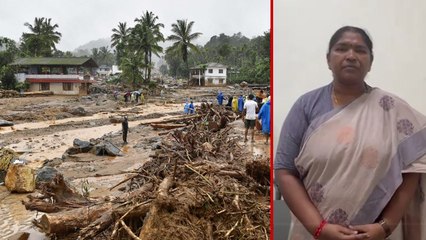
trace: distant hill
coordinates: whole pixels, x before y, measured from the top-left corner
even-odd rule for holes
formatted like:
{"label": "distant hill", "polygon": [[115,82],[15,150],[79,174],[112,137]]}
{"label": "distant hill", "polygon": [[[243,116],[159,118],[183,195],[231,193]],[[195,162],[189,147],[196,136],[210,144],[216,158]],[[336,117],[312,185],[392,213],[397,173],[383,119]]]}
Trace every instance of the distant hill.
{"label": "distant hill", "polygon": [[80,46],[73,51],[72,52],[76,57],[87,55],[88,57],[91,53],[91,49],[96,48],[98,48],[108,46],[110,50],[111,48],[110,38],[100,38],[102,39],[94,40]]}

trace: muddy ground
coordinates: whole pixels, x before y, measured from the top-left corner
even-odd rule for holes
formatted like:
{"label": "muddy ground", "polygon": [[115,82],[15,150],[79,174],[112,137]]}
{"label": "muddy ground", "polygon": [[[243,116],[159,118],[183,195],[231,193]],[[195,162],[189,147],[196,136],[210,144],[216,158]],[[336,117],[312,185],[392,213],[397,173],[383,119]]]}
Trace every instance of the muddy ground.
{"label": "muddy ground", "polygon": [[[212,88],[204,88],[165,89],[163,96],[155,95],[147,96],[147,103],[143,105],[114,100],[112,95],[103,93],[86,96],[57,96],[22,98],[6,98],[0,99],[0,118],[14,122],[14,127],[0,127],[0,147],[10,148],[20,154],[20,159],[26,160],[31,167],[38,169],[47,165],[55,168],[79,191],[83,191],[83,183],[86,187],[88,183],[91,198],[118,197],[122,192],[117,188],[109,190],[147,162],[162,139],[171,130],[155,130],[148,123],[182,116],[184,100],[190,96],[198,107],[201,101],[215,102],[216,91],[221,90],[227,96],[231,94],[236,95],[249,93],[251,89],[234,87]],[[26,211],[20,200],[25,199],[27,194],[10,194],[4,186],[0,186],[0,205],[1,209],[0,228],[0,238],[5,239],[19,232],[25,231],[31,234],[29,239],[45,239],[45,236],[32,227],[31,220],[37,217],[37,213]],[[83,153],[75,155],[69,155],[64,153],[73,143],[75,138],[86,141],[102,138],[116,146],[120,149],[122,156],[99,156],[89,153]],[[250,159],[269,158],[270,150],[269,145],[264,145],[264,139],[260,132],[256,132],[255,143],[243,143],[244,134],[243,123],[240,119],[230,123],[233,129],[231,135],[239,139],[238,144],[249,153]],[[129,118],[129,126],[128,145],[123,144],[121,132],[121,123],[112,123],[111,118],[119,118],[126,114]]]}

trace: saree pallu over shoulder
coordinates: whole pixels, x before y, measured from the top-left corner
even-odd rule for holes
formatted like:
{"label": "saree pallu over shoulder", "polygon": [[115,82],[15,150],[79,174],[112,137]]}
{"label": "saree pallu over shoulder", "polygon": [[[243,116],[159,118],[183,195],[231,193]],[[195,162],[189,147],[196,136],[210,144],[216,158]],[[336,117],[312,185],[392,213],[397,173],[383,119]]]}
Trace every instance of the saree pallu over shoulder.
{"label": "saree pallu over shoulder", "polygon": [[[373,223],[378,217],[402,181],[402,172],[426,172],[426,117],[412,108],[402,100],[396,96],[376,88],[374,88],[344,107],[336,109],[312,121],[305,135],[299,156],[295,159],[295,163],[309,196],[324,218],[330,223],[339,224],[344,226]],[[312,237],[295,218],[292,230],[291,239],[311,239]]]}

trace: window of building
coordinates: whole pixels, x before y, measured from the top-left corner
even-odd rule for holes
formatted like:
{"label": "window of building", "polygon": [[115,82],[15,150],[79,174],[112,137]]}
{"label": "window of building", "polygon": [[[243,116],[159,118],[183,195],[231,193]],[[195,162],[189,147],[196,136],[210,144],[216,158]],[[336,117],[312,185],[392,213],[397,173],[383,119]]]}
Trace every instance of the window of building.
{"label": "window of building", "polygon": [[50,67],[41,67],[41,73],[44,74],[50,74]]}
{"label": "window of building", "polygon": [[224,79],[219,79],[219,84],[223,84]]}
{"label": "window of building", "polygon": [[50,83],[40,83],[40,91],[46,91],[50,90]]}
{"label": "window of building", "polygon": [[73,85],[73,83],[63,83],[63,91],[72,91]]}
{"label": "window of building", "polygon": [[223,69],[219,69],[219,73],[223,73]]}
{"label": "window of building", "polygon": [[208,73],[213,73],[213,69],[208,69]]}
{"label": "window of building", "polygon": [[63,71],[62,67],[53,67],[51,73],[54,74],[62,74],[63,72]]}
{"label": "window of building", "polygon": [[67,70],[68,74],[77,74],[77,68],[73,67],[68,67]]}
{"label": "window of building", "polygon": [[213,79],[212,78],[208,78],[208,83],[211,84],[213,83]]}

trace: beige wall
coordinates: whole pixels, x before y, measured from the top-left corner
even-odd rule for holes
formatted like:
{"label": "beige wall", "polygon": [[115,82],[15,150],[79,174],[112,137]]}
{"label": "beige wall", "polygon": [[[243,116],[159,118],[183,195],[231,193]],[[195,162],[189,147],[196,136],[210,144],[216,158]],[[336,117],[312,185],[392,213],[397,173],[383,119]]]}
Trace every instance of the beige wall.
{"label": "beige wall", "polygon": [[[50,91],[52,91],[55,93],[53,94],[62,95],[78,95],[79,93],[79,88],[80,84],[78,83],[73,83],[73,90],[71,91],[64,91],[63,88],[63,84],[61,83],[50,83]],[[33,83],[31,84],[30,85],[30,91],[40,91],[40,83]]]}
{"label": "beige wall", "polygon": [[332,34],[339,28],[345,25],[354,25],[367,29],[373,39],[375,59],[370,73],[367,77],[368,84],[396,94],[424,114],[426,114],[426,63],[424,59],[426,55],[426,28],[424,28],[426,20],[426,1],[422,0],[403,1],[399,0],[324,0],[274,0],[274,135],[274,148],[275,150],[282,124],[290,108],[299,96],[308,91],[331,82],[332,78],[326,63],[326,54],[328,42]]}

